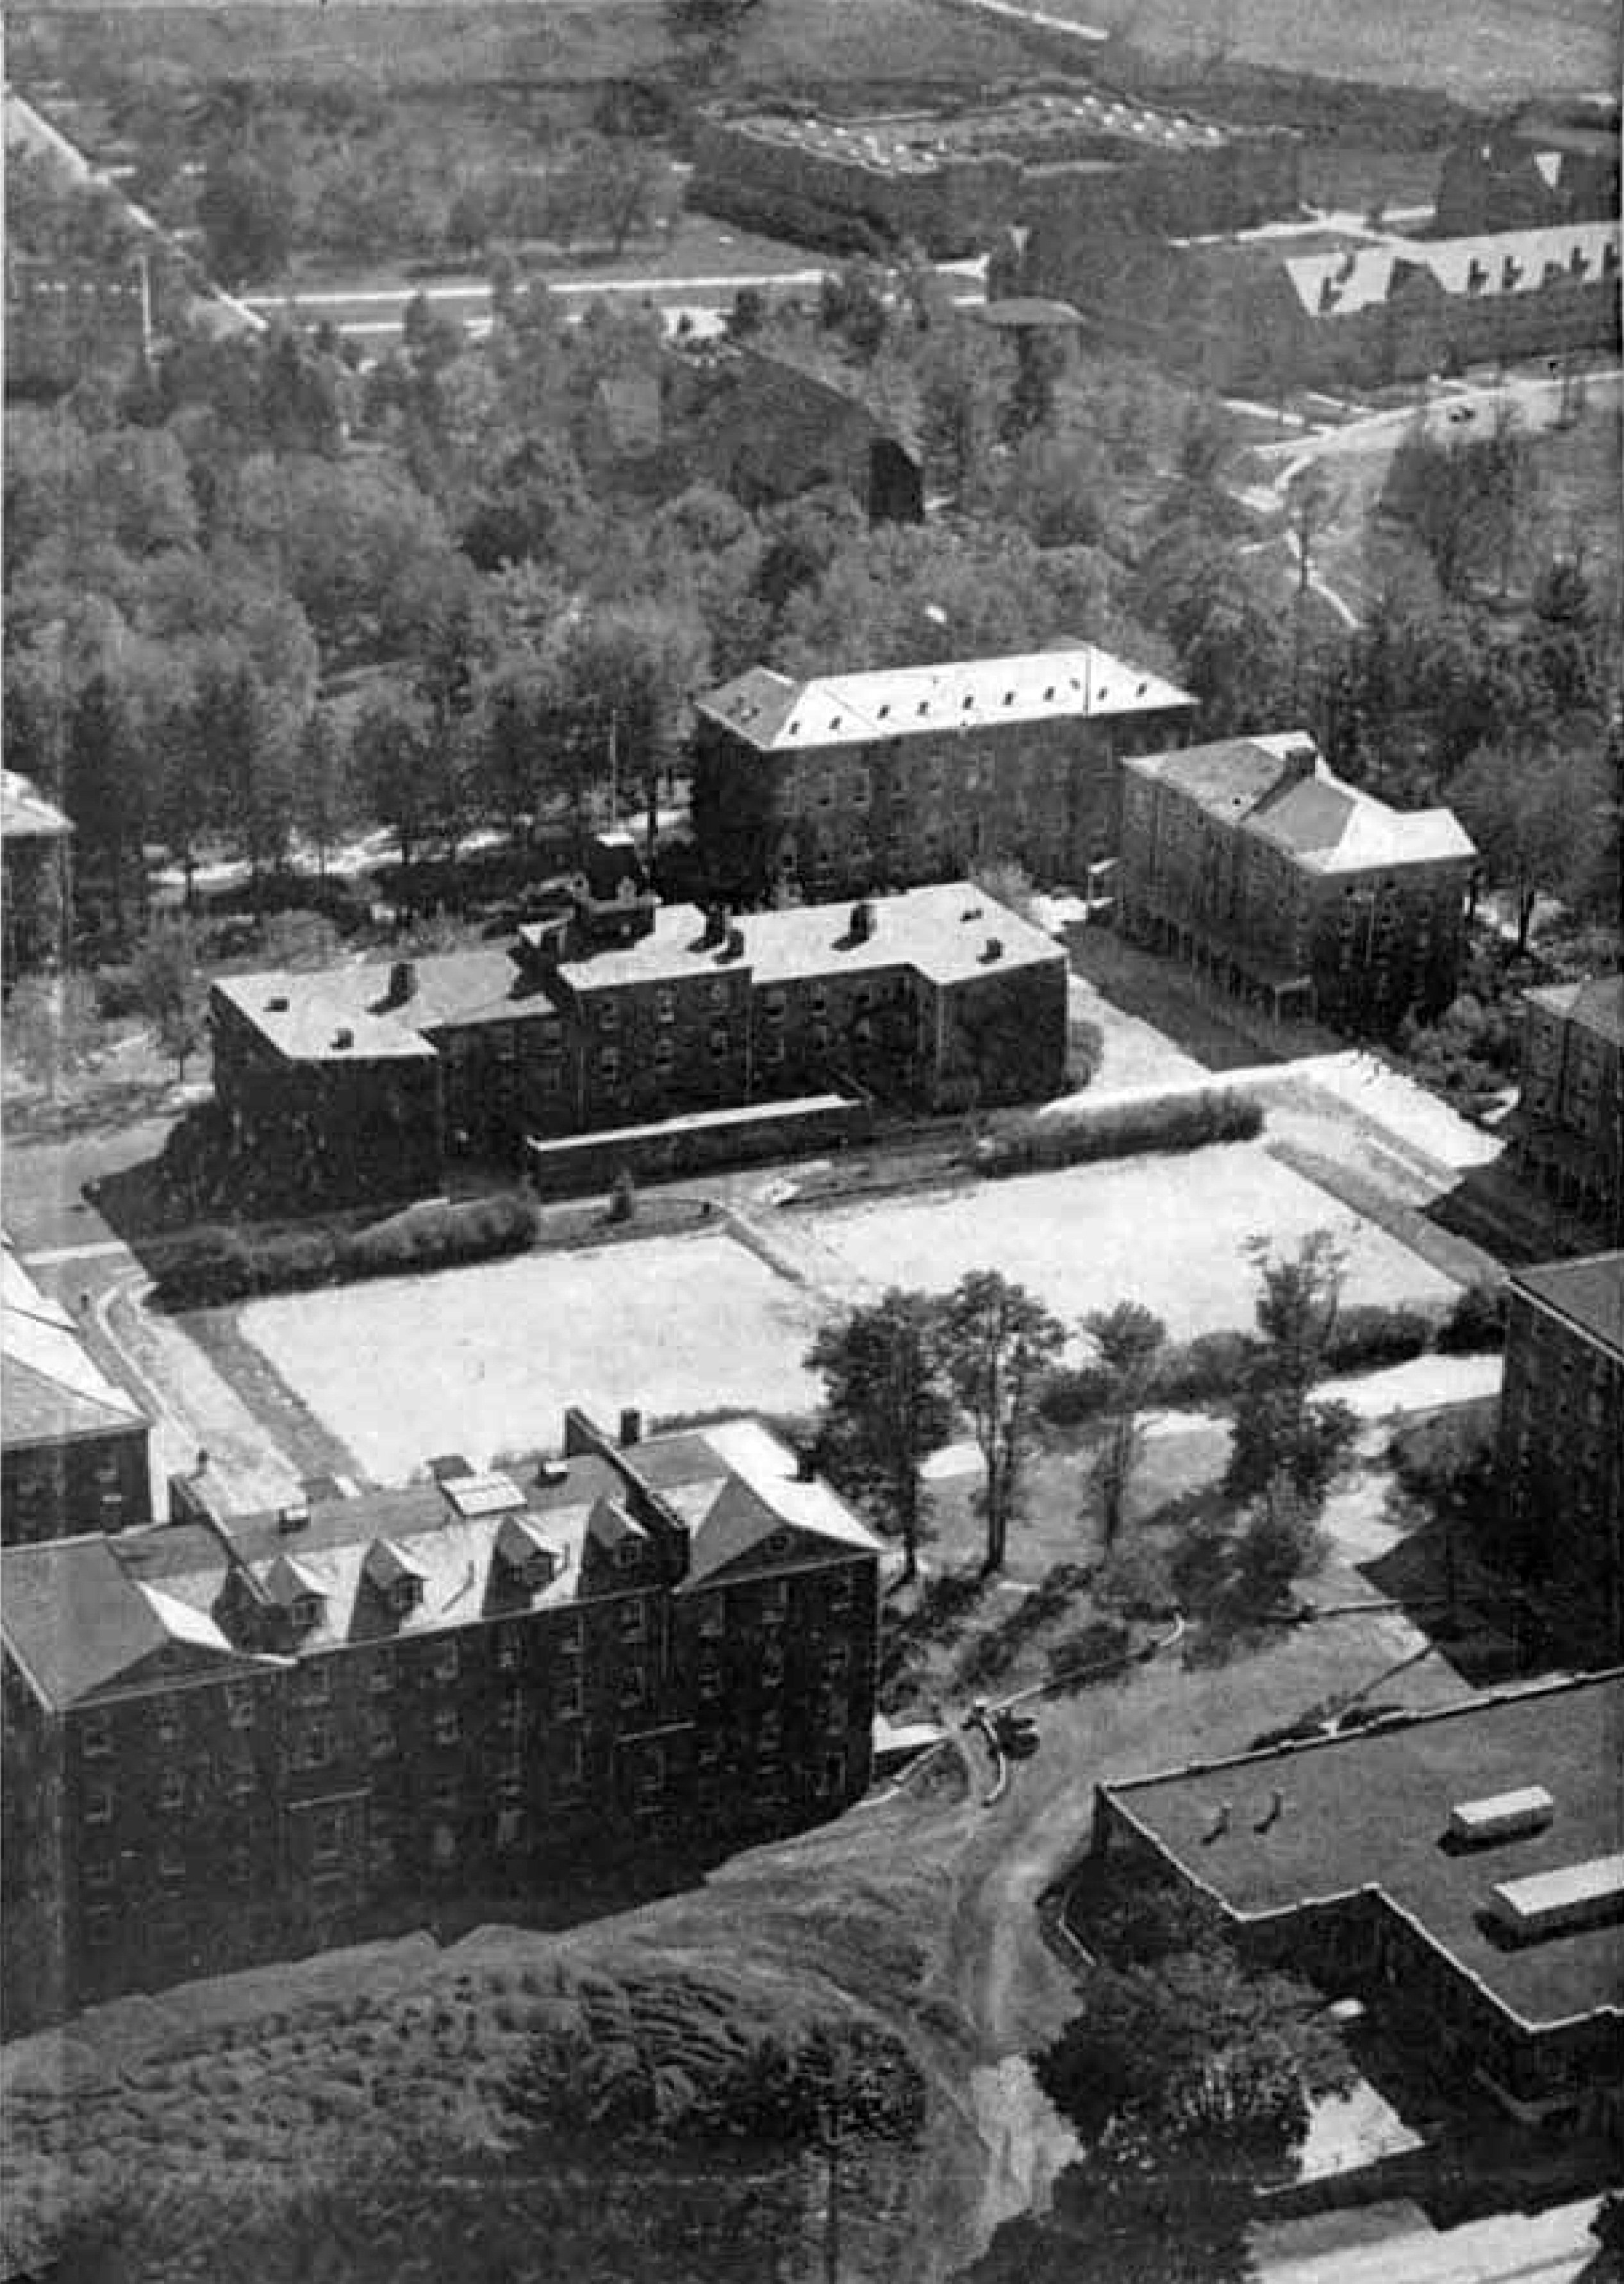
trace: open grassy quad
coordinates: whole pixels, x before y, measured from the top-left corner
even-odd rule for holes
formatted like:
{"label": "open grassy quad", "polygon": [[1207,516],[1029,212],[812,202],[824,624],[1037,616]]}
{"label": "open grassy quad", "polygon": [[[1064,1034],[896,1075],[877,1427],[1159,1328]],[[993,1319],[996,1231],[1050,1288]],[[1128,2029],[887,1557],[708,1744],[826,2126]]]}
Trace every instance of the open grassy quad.
{"label": "open grassy quad", "polygon": [[822,1312],[812,1298],[724,1235],[650,1239],[259,1301],[242,1311],[240,1330],[376,1481],[403,1482],[432,1454],[458,1451],[477,1463],[504,1451],[556,1447],[566,1405],[579,1403],[612,1425],[621,1405],[639,1404],[651,1420],[726,1406],[771,1411],[810,1409],[816,1388],[800,1363]]}
{"label": "open grassy quad", "polygon": [[651,1420],[731,1406],[791,1414],[813,1410],[818,1391],[803,1357],[825,1315],[894,1283],[945,1292],[967,1270],[993,1267],[1027,1284],[1066,1319],[1135,1297],[1162,1314],[1175,1337],[1248,1324],[1253,1294],[1242,1246],[1255,1232],[1287,1245],[1311,1228],[1331,1226],[1346,1240],[1349,1300],[1441,1306],[1454,1290],[1448,1279],[1251,1143],[1045,1174],[831,1209],[784,1211],[761,1217],[761,1231],[785,1274],[726,1234],[659,1237],[260,1301],[242,1310],[240,1332],[375,1481],[404,1481],[432,1454],[457,1450],[473,1460],[556,1443],[564,1407],[580,1402],[610,1420],[623,1404],[639,1405]]}
{"label": "open grassy quad", "polygon": [[[1218,1145],[1191,1154],[1137,1158],[965,1186],[949,1193],[832,1208],[817,1214],[806,1233],[810,1273],[839,1298],[855,1299],[894,1283],[943,1292],[968,1270],[992,1267],[1026,1284],[1066,1320],[1123,1299],[1137,1300],[1161,1315],[1175,1338],[1250,1324],[1253,1281],[1241,1248],[1256,1233],[1286,1248],[1311,1229],[1331,1227],[1347,1248],[1347,1301],[1439,1307],[1456,1290],[1448,1279],[1271,1157],[1261,1142]],[[770,1225],[774,1243],[792,1255],[802,1216],[784,1214]]]}

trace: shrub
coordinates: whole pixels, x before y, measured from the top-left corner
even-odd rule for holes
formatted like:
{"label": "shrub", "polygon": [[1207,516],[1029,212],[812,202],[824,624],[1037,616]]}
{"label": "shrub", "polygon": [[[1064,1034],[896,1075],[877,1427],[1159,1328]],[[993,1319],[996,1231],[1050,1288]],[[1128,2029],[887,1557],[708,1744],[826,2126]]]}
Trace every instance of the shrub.
{"label": "shrub", "polygon": [[1487,1280],[1480,1280],[1461,1292],[1437,1333],[1436,1345],[1441,1353],[1455,1354],[1493,1352],[1504,1345],[1507,1305],[1505,1287]]}
{"label": "shrub", "polygon": [[163,1306],[174,1309],[217,1305],[246,1297],[254,1288],[254,1253],[246,1239],[227,1226],[209,1225],[197,1229],[167,1260],[157,1281],[158,1296]]}
{"label": "shrub", "polygon": [[976,1146],[975,1162],[981,1172],[995,1177],[1152,1152],[1183,1152],[1218,1142],[1255,1138],[1263,1126],[1263,1108],[1255,1098],[1231,1089],[1207,1088],[1188,1092],[1086,1107],[1061,1115],[1030,1115]]}
{"label": "shrub", "polygon": [[308,1289],[326,1283],[333,1274],[337,1250],[332,1236],[324,1230],[286,1232],[262,1239],[251,1250],[255,1287],[262,1292]]}
{"label": "shrub", "polygon": [[1372,1303],[1345,1306],[1339,1312],[1324,1352],[1325,1368],[1338,1373],[1386,1366],[1410,1360],[1425,1352],[1432,1334],[1432,1324],[1425,1315],[1411,1310]]}
{"label": "shrub", "polygon": [[537,1216],[533,1201],[520,1193],[509,1192],[457,1204],[430,1201],[414,1205],[386,1219],[345,1236],[338,1247],[338,1266],[344,1276],[363,1277],[454,1265],[525,1249],[534,1239]]}
{"label": "shrub", "polygon": [[1052,1647],[1048,1660],[1049,1686],[1064,1688],[1080,1686],[1096,1677],[1095,1669],[1113,1666],[1127,1654],[1132,1640],[1129,1628],[1118,1617],[1102,1617],[1092,1620]]}
{"label": "shrub", "polygon": [[1156,1376],[1153,1392],[1162,1403],[1176,1404],[1226,1399],[1240,1389],[1263,1344],[1253,1335],[1235,1329],[1200,1334],[1185,1342],[1170,1344],[1164,1351]]}
{"label": "shrub", "polygon": [[1052,1427],[1066,1428],[1081,1425],[1098,1417],[1105,1407],[1109,1393],[1109,1376],[1098,1366],[1060,1367],[1048,1376],[1039,1398],[1039,1413]]}
{"label": "shrub", "polygon": [[1128,1617],[1147,1619],[1166,1616],[1175,1604],[1168,1554],[1161,1548],[1145,1545],[1142,1539],[1117,1547],[1095,1572],[1090,1586],[1095,1601],[1104,1609],[1116,1611]]}
{"label": "shrub", "polygon": [[138,1015],[144,1011],[140,975],[132,963],[102,966],[93,976],[97,1012],[102,1020],[110,1021]]}

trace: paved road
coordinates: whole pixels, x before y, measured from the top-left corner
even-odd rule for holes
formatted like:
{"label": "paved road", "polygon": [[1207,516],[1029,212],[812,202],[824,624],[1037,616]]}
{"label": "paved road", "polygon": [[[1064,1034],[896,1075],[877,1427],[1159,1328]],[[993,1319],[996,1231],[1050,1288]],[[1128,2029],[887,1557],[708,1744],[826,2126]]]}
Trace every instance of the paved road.
{"label": "paved road", "polygon": [[[576,317],[596,299],[621,300],[659,309],[671,328],[685,315],[695,331],[714,330],[741,288],[749,287],[777,298],[816,289],[831,266],[786,262],[782,264],[729,271],[568,274],[545,277],[546,288]],[[475,336],[487,332],[492,321],[488,282],[471,278],[434,285],[301,289],[293,295],[260,294],[250,304],[264,317],[291,312],[308,321],[327,320],[348,336],[371,341],[397,337],[405,309],[420,291],[438,313],[455,318]],[[978,260],[936,264],[956,304],[965,307],[983,301],[983,266]]]}
{"label": "paved road", "polygon": [[1508,2211],[1443,2231],[1433,2227],[1418,2208],[1405,2203],[1324,2214],[1261,2231],[1254,2243],[1260,2284],[1577,2284],[1597,2249],[1588,2227],[1598,2201],[1591,2197],[1534,2214]]}

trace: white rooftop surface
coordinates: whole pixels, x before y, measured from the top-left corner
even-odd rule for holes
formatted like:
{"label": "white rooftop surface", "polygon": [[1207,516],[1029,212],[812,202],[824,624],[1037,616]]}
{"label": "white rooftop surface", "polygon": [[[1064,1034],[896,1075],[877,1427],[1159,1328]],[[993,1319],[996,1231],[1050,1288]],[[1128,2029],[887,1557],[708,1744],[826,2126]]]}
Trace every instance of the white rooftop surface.
{"label": "white rooftop surface", "polygon": [[[972,725],[1134,714],[1194,705],[1190,694],[1151,671],[1118,660],[1092,644],[1071,648],[820,677],[797,684],[769,669],[756,669],[700,703],[768,751],[852,744]],[[762,712],[771,716],[765,735],[753,725]],[[754,707],[757,695],[773,701],[769,708]]]}
{"label": "white rooftop surface", "polygon": [[0,1343],[5,1363],[25,1365],[59,1387],[89,1400],[108,1412],[110,1427],[121,1419],[138,1425],[144,1417],[136,1402],[102,1371],[81,1339],[66,1310],[42,1291],[8,1248],[0,1248]]}
{"label": "white rooftop surface", "polygon": [[735,1474],[760,1493],[787,1523],[871,1551],[879,1551],[880,1543],[823,1480],[801,1481],[793,1455],[758,1419],[740,1418],[701,1429],[704,1440]]}
{"label": "white rooftop surface", "polygon": [[1496,1884],[1492,1891],[1496,1912],[1513,1920],[1535,1920],[1545,1913],[1566,1907],[1604,1903],[1615,1897],[1624,1897],[1624,1855],[1609,1855]]}
{"label": "white rooftop surface", "polygon": [[[1586,277],[1591,283],[1600,278],[1604,248],[1620,246],[1619,224],[1604,221],[1589,221],[1537,229],[1447,239],[1391,239],[1342,254],[1328,253],[1292,257],[1284,265],[1292,286],[1307,309],[1321,315],[1320,293],[1328,280],[1337,288],[1334,314],[1352,314],[1386,301],[1391,292],[1398,263],[1427,270],[1447,293],[1493,298],[1503,293],[1525,293],[1541,288],[1548,263],[1567,270],[1575,252],[1584,258]],[[1505,265],[1510,261],[1514,271],[1508,282]]]}

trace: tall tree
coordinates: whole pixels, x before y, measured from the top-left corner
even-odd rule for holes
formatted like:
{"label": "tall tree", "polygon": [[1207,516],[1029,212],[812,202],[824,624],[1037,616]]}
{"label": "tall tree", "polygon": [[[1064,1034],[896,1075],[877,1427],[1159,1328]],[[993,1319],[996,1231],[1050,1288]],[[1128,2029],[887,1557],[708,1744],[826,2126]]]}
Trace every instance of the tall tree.
{"label": "tall tree", "polygon": [[329,856],[338,838],[355,817],[355,786],[348,736],[330,708],[319,704],[311,710],[299,740],[293,766],[293,813],[295,827],[316,853],[318,877],[324,880]]}
{"label": "tall tree", "polygon": [[442,765],[426,709],[417,700],[390,692],[370,701],[356,724],[352,747],[357,780],[371,812],[394,834],[405,880],[402,894],[409,910],[410,869],[422,848],[438,826],[442,814]]}
{"label": "tall tree", "polygon": [[203,765],[217,790],[221,817],[248,861],[256,911],[261,906],[265,871],[284,860],[292,821],[293,793],[292,758],[286,728],[246,657],[223,645],[207,660],[198,677],[195,709],[196,738]]}
{"label": "tall tree", "polygon": [[819,1448],[826,1471],[840,1489],[856,1498],[879,1525],[901,1537],[904,1554],[902,1584],[916,1577],[925,1500],[920,1473],[922,1463],[951,1433],[954,1408],[945,1382],[938,1337],[940,1309],[932,1296],[892,1287],[877,1303],[857,1307],[843,1322],[822,1327],[807,1360],[824,1380],[825,1414]]}
{"label": "tall tree", "polygon": [[145,757],[128,700],[121,685],[104,669],[97,669],[82,685],[68,716],[64,772],[64,802],[77,831],[80,882],[105,887],[116,927],[124,932],[133,901],[138,907],[145,903],[141,853],[149,803]]}
{"label": "tall tree", "polygon": [[1450,782],[1449,797],[1480,852],[1491,878],[1510,887],[1515,898],[1518,952],[1526,951],[1539,896],[1571,896],[1586,881],[1589,855],[1606,833],[1612,789],[1605,759],[1592,748],[1529,741],[1481,747]]}
{"label": "tall tree", "polygon": [[1335,1400],[1315,1402],[1310,1393],[1321,1373],[1339,1310],[1347,1256],[1328,1231],[1310,1232],[1291,1253],[1273,1253],[1267,1239],[1254,1240],[1247,1249],[1259,1279],[1255,1318],[1262,1345],[1249,1367],[1236,1405],[1232,1447],[1224,1485],[1228,1496],[1239,1500],[1261,1499],[1268,1515],[1293,1528],[1316,1511],[1352,1442],[1356,1422],[1349,1408]]}
{"label": "tall tree", "polygon": [[160,1045],[176,1061],[177,1080],[184,1080],[186,1062],[201,1044],[206,987],[190,926],[183,921],[160,919],[151,924],[135,949],[135,983],[143,1010],[150,1018]]}
{"label": "tall tree", "polygon": [[988,1537],[983,1572],[991,1575],[1003,1568],[1042,1379],[1065,1346],[1065,1328],[1046,1307],[1022,1287],[993,1271],[966,1273],[945,1301],[941,1323],[942,1356],[949,1382],[972,1422],[984,1468],[983,1502]]}
{"label": "tall tree", "polygon": [[1095,1345],[1103,1378],[1102,1407],[1105,1416],[1104,1434],[1094,1460],[1093,1476],[1100,1498],[1104,1544],[1110,1550],[1120,1536],[1128,1488],[1144,1452],[1145,1435],[1141,1413],[1152,1393],[1158,1365],[1167,1344],[1167,1327],[1161,1319],[1138,1303],[1125,1301],[1110,1310],[1092,1311],[1082,1321],[1082,1329]]}

